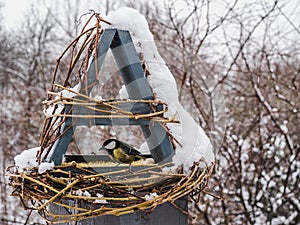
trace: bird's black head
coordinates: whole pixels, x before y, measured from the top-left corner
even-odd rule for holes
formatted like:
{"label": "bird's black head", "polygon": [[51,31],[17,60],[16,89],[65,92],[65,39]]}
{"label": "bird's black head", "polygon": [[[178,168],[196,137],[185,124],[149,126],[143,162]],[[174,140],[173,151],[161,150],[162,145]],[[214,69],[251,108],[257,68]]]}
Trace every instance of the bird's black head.
{"label": "bird's black head", "polygon": [[105,141],[100,149],[101,150],[112,150],[118,148],[120,145],[120,141],[116,139],[109,139]]}

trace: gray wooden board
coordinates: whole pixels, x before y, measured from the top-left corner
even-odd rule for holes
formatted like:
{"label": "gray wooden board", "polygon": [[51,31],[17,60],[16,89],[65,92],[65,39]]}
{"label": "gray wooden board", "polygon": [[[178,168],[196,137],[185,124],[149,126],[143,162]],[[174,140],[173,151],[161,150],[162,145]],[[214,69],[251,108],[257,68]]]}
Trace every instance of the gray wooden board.
{"label": "gray wooden board", "polygon": [[[153,212],[149,213],[141,211],[136,211],[136,212],[120,216],[109,215],[101,216],[94,218],[78,221],[75,225],[187,225],[188,221],[188,216],[168,202],[164,203],[164,204],[157,206]],[[52,204],[49,207],[50,212],[58,214],[69,214],[73,212],[68,211],[63,207]],[[188,207],[187,200],[187,196],[177,200],[174,202],[181,208],[187,211]],[[64,225],[74,225],[74,222],[69,222],[65,223],[58,223]],[[68,201],[67,204],[75,206],[74,201]]]}

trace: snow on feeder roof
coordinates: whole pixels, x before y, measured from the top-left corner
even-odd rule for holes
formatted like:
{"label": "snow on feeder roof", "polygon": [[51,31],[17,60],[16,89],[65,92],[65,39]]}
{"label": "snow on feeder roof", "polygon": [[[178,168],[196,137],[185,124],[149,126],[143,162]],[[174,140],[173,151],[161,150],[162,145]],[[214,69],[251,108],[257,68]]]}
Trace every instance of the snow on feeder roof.
{"label": "snow on feeder roof", "polygon": [[[15,157],[15,165],[8,168],[7,173],[11,180],[10,185],[14,187],[13,194],[23,199],[37,200],[37,205],[28,206],[28,208],[35,208],[48,222],[57,223],[82,220],[88,218],[111,214],[116,215],[128,214],[138,210],[154,210],[156,206],[167,201],[173,203],[177,199],[188,194],[199,195],[206,185],[213,167],[214,156],[212,150],[212,145],[203,130],[184,109],[179,102],[177,88],[174,78],[158,52],[147,24],[146,19],[135,10],[128,8],[121,8],[116,11],[112,12],[103,20],[97,13],[93,14],[84,26],[80,35],[74,39],[58,59],[52,80],[52,86],[44,103],[46,107],[45,112],[46,117],[41,137],[41,146],[24,152]],[[104,156],[66,156],[66,161],[62,162],[74,132],[75,126],[108,125],[124,125],[140,125],[151,153],[156,163],[150,165],[139,163],[133,164],[133,170],[128,172],[128,165],[116,165]],[[100,100],[89,96],[93,86],[99,83],[99,71],[109,48],[111,48],[126,88],[121,90],[122,96],[129,96],[129,99],[115,100]],[[56,77],[62,58],[69,50],[70,54],[70,65],[64,81],[58,83]],[[64,215],[54,214],[47,209],[50,204],[54,204],[72,209],[76,208],[78,212],[68,216]],[[77,199],[84,202],[88,208],[68,205],[65,201]],[[85,54],[85,60],[80,64],[80,56]],[[79,74],[74,75],[74,67],[79,68]],[[92,19],[96,19],[96,24],[90,27]],[[105,23],[102,28],[100,21]]]}

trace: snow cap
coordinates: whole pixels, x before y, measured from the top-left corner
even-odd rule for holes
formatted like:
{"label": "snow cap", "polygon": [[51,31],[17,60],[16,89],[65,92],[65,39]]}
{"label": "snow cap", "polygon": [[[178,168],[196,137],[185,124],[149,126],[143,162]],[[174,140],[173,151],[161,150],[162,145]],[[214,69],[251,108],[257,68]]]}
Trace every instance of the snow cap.
{"label": "snow cap", "polygon": [[110,11],[108,15],[105,19],[110,22],[112,23],[112,27],[124,30],[129,30],[131,33],[131,35],[138,39],[145,40],[153,41],[153,37],[149,29],[148,23],[144,16],[142,15],[136,10],[132,8],[126,7],[121,7],[114,11]]}

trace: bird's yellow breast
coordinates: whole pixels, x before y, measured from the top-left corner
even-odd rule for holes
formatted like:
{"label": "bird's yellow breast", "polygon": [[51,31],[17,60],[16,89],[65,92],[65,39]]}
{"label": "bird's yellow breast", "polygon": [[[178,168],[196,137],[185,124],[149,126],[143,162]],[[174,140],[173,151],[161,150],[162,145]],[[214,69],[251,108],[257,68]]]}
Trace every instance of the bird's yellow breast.
{"label": "bird's yellow breast", "polygon": [[113,154],[114,158],[119,161],[125,163],[132,163],[134,161],[135,157],[134,155],[129,155],[124,152],[121,148],[116,148],[115,150],[114,148]]}

